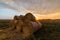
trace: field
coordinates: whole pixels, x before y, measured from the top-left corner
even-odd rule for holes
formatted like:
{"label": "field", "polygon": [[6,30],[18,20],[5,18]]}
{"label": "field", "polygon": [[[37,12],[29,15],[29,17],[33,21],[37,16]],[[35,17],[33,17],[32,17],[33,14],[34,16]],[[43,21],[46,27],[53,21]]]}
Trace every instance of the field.
{"label": "field", "polygon": [[[43,25],[41,29],[36,32],[31,36],[30,40],[60,40],[60,20],[59,19],[55,20],[52,20],[49,19],[45,20],[39,20]],[[8,28],[3,26],[8,26],[9,25],[9,21],[11,20],[2,20],[4,21],[0,20],[0,29],[3,29]]]}
{"label": "field", "polygon": [[7,28],[8,24],[9,26],[9,21],[11,20],[0,20],[0,29],[4,29]]}
{"label": "field", "polygon": [[36,32],[36,38],[39,40],[60,40],[60,20],[59,19],[55,20],[51,20],[50,19],[46,20],[40,20],[40,21],[43,25],[41,29],[40,30]]}

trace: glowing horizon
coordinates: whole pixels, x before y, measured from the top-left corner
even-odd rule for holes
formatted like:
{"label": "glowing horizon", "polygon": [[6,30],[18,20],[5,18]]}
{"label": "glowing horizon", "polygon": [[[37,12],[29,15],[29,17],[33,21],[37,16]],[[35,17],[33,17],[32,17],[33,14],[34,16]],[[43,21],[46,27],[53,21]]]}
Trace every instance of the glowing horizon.
{"label": "glowing horizon", "polygon": [[54,14],[53,14],[41,15],[36,14],[36,18],[37,20],[42,19],[60,19],[60,13],[56,13]]}

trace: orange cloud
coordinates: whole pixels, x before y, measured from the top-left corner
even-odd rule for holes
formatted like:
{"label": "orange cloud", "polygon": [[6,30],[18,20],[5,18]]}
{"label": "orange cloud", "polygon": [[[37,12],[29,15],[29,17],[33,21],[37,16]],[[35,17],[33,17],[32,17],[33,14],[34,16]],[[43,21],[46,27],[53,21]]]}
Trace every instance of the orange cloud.
{"label": "orange cloud", "polygon": [[54,13],[52,14],[40,15],[39,14],[35,15],[37,19],[60,19],[60,14],[58,13]]}

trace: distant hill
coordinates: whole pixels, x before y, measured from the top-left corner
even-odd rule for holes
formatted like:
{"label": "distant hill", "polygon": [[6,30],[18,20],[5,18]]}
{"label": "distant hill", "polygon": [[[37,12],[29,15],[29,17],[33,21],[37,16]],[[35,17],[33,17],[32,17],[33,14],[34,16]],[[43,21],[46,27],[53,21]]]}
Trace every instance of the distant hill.
{"label": "distant hill", "polygon": [[0,22],[7,22],[12,21],[7,19],[5,20],[0,20]]}

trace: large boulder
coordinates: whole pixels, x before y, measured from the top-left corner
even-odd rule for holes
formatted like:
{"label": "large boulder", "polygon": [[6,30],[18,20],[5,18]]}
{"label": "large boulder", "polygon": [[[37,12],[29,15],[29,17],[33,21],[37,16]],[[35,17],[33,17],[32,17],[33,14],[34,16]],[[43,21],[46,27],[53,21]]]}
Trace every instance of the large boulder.
{"label": "large boulder", "polygon": [[18,16],[14,16],[14,18],[10,23],[9,28],[6,29],[2,31],[0,31],[1,35],[0,34],[0,39],[3,40],[3,39],[6,40],[23,40],[24,38],[24,40],[29,38],[32,34],[41,28],[41,23],[36,21],[35,16],[30,13],[28,13],[24,16],[22,15]]}
{"label": "large boulder", "polygon": [[23,15],[17,16],[14,17],[14,18],[16,31],[21,33],[23,37],[23,39],[30,37],[31,33],[32,34],[41,28],[42,24],[40,22],[36,21],[34,14],[33,16],[32,13],[28,13],[24,16]]}
{"label": "large boulder", "polygon": [[33,13],[27,13],[24,17],[26,21],[29,20],[29,21],[32,25],[34,30],[34,32],[38,30],[42,27],[42,24],[38,21],[36,19],[34,15],[31,14]]}

